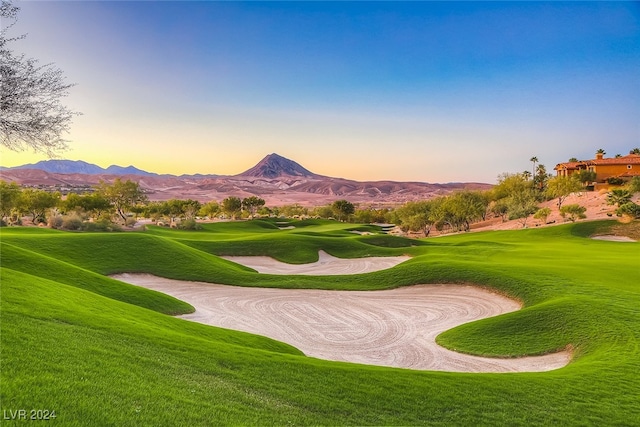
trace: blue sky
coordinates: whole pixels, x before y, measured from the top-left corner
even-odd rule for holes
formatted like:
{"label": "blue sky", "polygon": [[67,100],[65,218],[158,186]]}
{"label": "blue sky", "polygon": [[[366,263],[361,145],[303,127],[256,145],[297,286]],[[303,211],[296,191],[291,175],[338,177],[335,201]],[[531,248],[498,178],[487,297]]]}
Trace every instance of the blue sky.
{"label": "blue sky", "polygon": [[[14,33],[28,33],[27,39],[14,43],[13,48],[46,63],[54,62],[75,85],[65,103],[83,114],[75,119],[68,137],[71,149],[62,158],[85,160],[105,167],[111,164],[130,165],[161,173],[240,173],[273,151],[296,161],[315,173],[361,180],[386,179],[434,182],[465,181],[495,182],[498,174],[531,169],[530,157],[535,156],[549,169],[570,157],[591,158],[597,148],[604,148],[610,156],[640,146],[640,5],[632,2],[443,2],[137,2],[64,2],[24,1]],[[12,153],[2,148],[0,164],[11,166],[45,159],[42,155]]]}

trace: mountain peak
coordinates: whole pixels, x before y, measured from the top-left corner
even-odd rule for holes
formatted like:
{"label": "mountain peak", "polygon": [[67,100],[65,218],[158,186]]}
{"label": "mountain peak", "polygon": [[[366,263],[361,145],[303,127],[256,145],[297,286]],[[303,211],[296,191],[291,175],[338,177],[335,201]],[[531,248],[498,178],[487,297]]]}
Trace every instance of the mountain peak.
{"label": "mountain peak", "polygon": [[258,164],[237,176],[246,176],[264,178],[275,178],[283,176],[292,177],[316,177],[317,175],[311,172],[296,162],[281,156],[275,153],[272,153],[263,158]]}

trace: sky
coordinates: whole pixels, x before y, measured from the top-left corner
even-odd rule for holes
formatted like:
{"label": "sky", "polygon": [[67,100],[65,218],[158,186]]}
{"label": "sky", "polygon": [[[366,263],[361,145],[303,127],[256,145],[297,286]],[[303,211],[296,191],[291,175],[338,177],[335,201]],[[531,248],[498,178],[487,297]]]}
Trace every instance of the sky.
{"label": "sky", "polygon": [[[589,160],[600,147],[612,156],[640,146],[640,4],[636,2],[391,2],[23,1],[11,34],[27,34],[26,38],[12,43],[12,49],[62,69],[67,82],[76,84],[62,102],[82,115],[75,117],[66,138],[70,148],[59,157],[102,165],[132,165],[151,172],[178,174],[238,174],[273,152],[296,161],[314,173],[351,179],[435,182],[495,182],[499,173],[531,170],[533,155],[552,172],[555,165],[572,157]],[[8,167],[47,159],[45,155],[30,152],[15,153],[1,147],[0,165]]]}

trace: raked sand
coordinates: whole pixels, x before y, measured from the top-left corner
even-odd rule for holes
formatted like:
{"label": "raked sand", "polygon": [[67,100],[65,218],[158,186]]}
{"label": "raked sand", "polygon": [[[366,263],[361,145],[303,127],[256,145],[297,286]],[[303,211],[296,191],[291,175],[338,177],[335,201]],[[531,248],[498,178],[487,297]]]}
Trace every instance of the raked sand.
{"label": "raked sand", "polygon": [[319,251],[319,259],[317,262],[304,264],[289,264],[278,261],[273,258],[265,256],[223,256],[222,258],[241,264],[254,269],[260,273],[271,274],[296,275],[326,275],[359,274],[387,269],[395,266],[412,258],[408,256],[382,257],[371,257],[351,259],[344,259],[335,257],[323,251]]}
{"label": "raked sand", "polygon": [[517,310],[521,307],[513,300],[477,287],[461,285],[419,285],[379,291],[339,291],[296,289],[254,288],[172,280],[144,274],[120,274],[113,277],[119,280],[165,293],[187,302],[195,307],[196,312],[180,317],[193,321],[215,326],[258,334],[291,344],[309,356],[329,360],[424,370],[467,372],[533,372],[553,370],[565,366],[572,356],[568,351],[534,357],[504,359],[470,356],[445,349],[436,344],[435,339],[438,334],[461,324]]}

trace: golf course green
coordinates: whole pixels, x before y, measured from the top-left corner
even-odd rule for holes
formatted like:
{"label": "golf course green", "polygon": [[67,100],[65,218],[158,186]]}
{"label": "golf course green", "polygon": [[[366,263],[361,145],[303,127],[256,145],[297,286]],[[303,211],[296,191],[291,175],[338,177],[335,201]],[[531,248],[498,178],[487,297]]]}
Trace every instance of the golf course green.
{"label": "golf course green", "polygon": [[[290,221],[288,228],[272,219],[204,224],[197,232],[155,227],[140,232],[78,233],[31,227],[0,228],[1,269],[0,320],[0,403],[3,423],[30,421],[31,417],[66,426],[297,425],[640,425],[640,243],[591,239],[594,235],[619,234],[638,239],[639,221],[623,225],[613,221],[583,222],[533,229],[468,233],[425,239],[410,239],[383,234],[378,226],[349,224],[326,220]],[[567,367],[540,373],[468,373],[421,371],[326,361],[304,356],[300,350],[269,338],[203,325],[171,316],[193,312],[192,306],[169,296],[108,277],[120,273],[145,273],[168,278],[239,286],[344,290],[380,290],[420,284],[475,284],[523,302],[522,310],[458,326],[439,335],[437,343],[459,352],[492,357],[516,357],[546,354],[569,349],[573,356]],[[353,258],[410,255],[411,259],[390,269],[364,274],[328,276],[262,274],[220,257],[224,256],[269,256],[286,263],[301,264],[317,261],[319,250],[340,258]]]}

